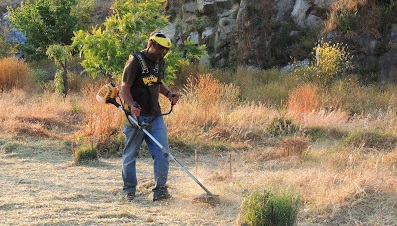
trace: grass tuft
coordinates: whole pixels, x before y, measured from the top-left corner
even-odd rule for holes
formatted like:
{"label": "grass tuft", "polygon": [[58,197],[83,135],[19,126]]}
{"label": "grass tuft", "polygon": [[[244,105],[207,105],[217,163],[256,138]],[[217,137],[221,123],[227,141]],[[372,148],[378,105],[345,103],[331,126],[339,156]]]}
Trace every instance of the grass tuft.
{"label": "grass tuft", "polygon": [[299,200],[298,195],[289,192],[285,192],[278,194],[272,193],[265,190],[262,194],[258,192],[252,192],[248,197],[242,204],[242,213],[241,220],[244,224],[256,226],[263,225],[272,225],[277,226],[288,225],[292,225],[296,224],[297,217],[299,206]]}
{"label": "grass tuft", "polygon": [[89,145],[84,145],[79,147],[73,152],[73,160],[75,164],[83,164],[90,161],[97,160],[98,158],[97,149]]}
{"label": "grass tuft", "polygon": [[287,118],[283,117],[275,117],[270,123],[267,128],[267,131],[270,135],[275,136],[286,135],[293,134],[298,131],[299,131],[299,126],[293,124],[291,120]]}

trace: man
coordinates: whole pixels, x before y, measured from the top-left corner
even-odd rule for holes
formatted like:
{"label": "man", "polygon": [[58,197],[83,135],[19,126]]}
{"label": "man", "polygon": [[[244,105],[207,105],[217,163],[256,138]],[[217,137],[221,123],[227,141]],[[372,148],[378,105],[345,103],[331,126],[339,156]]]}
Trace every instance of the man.
{"label": "man", "polygon": [[[146,49],[132,54],[126,63],[124,70],[120,92],[132,115],[136,117],[139,124],[145,128],[164,148],[168,153],[168,144],[167,129],[162,116],[160,106],[158,101],[160,93],[167,97],[173,105],[179,101],[180,94],[172,92],[162,81],[164,77],[164,57],[172,45],[170,39],[160,32],[156,31],[151,34],[147,44]],[[167,181],[169,165],[168,157],[144,132],[133,125],[126,123],[123,128],[123,132],[125,135],[125,147],[123,151],[122,166],[123,190],[128,200],[134,200],[137,185],[136,168],[136,160],[139,155],[139,150],[142,142],[145,141],[154,161],[154,173],[155,185],[153,189],[153,201],[157,201],[170,198],[166,183]]]}

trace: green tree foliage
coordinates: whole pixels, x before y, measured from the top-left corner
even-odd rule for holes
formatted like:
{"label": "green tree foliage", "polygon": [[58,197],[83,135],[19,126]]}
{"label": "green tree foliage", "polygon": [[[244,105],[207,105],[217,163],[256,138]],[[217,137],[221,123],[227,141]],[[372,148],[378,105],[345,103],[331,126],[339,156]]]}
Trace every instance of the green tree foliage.
{"label": "green tree foliage", "polygon": [[99,74],[103,74],[108,77],[117,76],[121,75],[126,60],[132,52],[142,49],[143,45],[147,40],[150,33],[155,30],[164,27],[168,21],[166,17],[161,13],[164,0],[145,0],[138,2],[134,0],[116,0],[111,8],[113,14],[107,18],[103,25],[94,28],[89,32],[81,30],[75,33],[73,45],[77,47],[84,56],[84,60],[82,61],[82,65],[88,73],[95,77]]}
{"label": "green tree foliage", "polygon": [[48,46],[52,44],[63,44],[68,45],[72,43],[73,32],[76,28],[78,21],[78,12],[73,13],[72,8],[77,5],[78,0],[37,0],[35,1],[25,1],[20,7],[13,9],[9,6],[10,18],[13,26],[21,30],[25,33],[27,39],[27,43],[19,46],[19,49],[26,53],[27,60],[33,60],[45,57],[45,52]]}
{"label": "green tree foliage", "polygon": [[47,55],[49,59],[53,60],[57,66],[61,66],[62,67],[62,71],[61,72],[57,72],[57,74],[61,74],[61,76],[57,76],[60,78],[62,84],[63,90],[62,88],[62,93],[66,96],[68,91],[67,66],[68,62],[72,57],[72,55],[71,50],[72,50],[71,46],[67,46],[56,44],[52,45],[51,45],[47,48],[46,55]]}
{"label": "green tree foliage", "polygon": [[[120,78],[126,61],[131,54],[144,48],[151,32],[165,27],[169,22],[164,13],[164,6],[165,0],[144,0],[140,1],[130,0],[116,0],[111,8],[113,12],[101,26],[94,27],[91,31],[85,31],[81,30],[75,33],[73,40],[73,46],[77,47],[84,58],[81,64],[89,74],[94,77],[99,75],[103,75],[109,78]],[[166,75],[165,82],[170,83],[176,77],[176,72],[186,65],[190,64],[192,59],[199,58],[200,54],[206,54],[205,46],[200,47],[185,43],[189,48],[185,54],[175,47],[167,54]]]}
{"label": "green tree foliage", "polygon": [[6,41],[4,33],[0,31],[0,58],[7,57],[9,56],[12,50],[12,46],[11,43]]}

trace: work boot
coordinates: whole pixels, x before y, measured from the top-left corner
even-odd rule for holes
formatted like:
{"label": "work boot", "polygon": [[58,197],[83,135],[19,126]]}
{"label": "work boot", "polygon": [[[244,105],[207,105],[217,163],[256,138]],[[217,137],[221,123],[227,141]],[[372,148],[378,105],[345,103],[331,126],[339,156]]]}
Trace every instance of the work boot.
{"label": "work boot", "polygon": [[123,187],[124,196],[126,200],[131,201],[135,198],[136,188],[137,187],[133,186],[125,187],[127,186]]}
{"label": "work boot", "polygon": [[127,201],[131,201],[134,200],[135,196],[135,192],[125,192],[124,194]]}
{"label": "work boot", "polygon": [[167,187],[160,187],[162,188],[157,188],[153,189],[153,201],[157,201],[164,200],[171,198],[171,196],[168,191]]}

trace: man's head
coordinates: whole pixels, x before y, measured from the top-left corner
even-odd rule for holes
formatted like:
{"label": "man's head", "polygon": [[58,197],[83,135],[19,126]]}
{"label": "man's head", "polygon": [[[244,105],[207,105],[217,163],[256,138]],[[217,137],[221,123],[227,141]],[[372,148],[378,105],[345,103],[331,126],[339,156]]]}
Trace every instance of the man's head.
{"label": "man's head", "polygon": [[165,56],[172,45],[171,41],[166,35],[161,32],[157,31],[153,32],[152,32],[149,38],[147,45],[147,50],[149,57],[155,59],[162,58]]}

